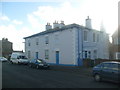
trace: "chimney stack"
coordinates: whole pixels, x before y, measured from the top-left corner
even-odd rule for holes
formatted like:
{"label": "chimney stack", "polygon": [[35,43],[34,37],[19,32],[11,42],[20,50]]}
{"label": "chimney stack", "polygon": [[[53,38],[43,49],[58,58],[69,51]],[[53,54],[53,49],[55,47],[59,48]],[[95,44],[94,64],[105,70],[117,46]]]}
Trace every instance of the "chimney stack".
{"label": "chimney stack", "polygon": [[60,26],[61,29],[64,25],[65,27],[64,21],[61,21]]}
{"label": "chimney stack", "polygon": [[59,21],[55,21],[53,24],[53,28],[59,28],[60,26],[58,22]]}
{"label": "chimney stack", "polygon": [[86,27],[90,29],[92,29],[91,20],[88,15],[88,18],[86,20]]}
{"label": "chimney stack", "polygon": [[47,23],[46,28],[46,30],[48,30],[52,29],[52,25],[51,27],[50,23]]}

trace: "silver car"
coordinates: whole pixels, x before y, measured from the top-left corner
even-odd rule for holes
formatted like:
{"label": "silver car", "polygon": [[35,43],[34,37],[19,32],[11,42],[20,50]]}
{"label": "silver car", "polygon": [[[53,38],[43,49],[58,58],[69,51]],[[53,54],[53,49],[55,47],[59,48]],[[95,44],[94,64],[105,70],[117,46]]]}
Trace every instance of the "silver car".
{"label": "silver car", "polygon": [[7,60],[8,59],[4,57],[0,57],[0,61],[2,62],[6,62]]}

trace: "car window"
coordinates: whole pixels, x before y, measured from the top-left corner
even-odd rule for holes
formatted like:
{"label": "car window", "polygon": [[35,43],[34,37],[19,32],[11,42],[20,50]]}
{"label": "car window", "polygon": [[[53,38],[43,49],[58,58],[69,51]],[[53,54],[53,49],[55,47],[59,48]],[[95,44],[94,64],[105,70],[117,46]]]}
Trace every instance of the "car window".
{"label": "car window", "polygon": [[99,64],[98,63],[97,67],[102,67],[103,65],[103,63]]}
{"label": "car window", "polygon": [[22,59],[27,59],[26,56],[20,56],[17,58]]}
{"label": "car window", "polygon": [[110,69],[111,67],[111,63],[104,63],[103,66],[104,69]]}
{"label": "car window", "polygon": [[37,61],[35,60],[31,60],[31,62],[35,63]]}
{"label": "car window", "polygon": [[117,63],[113,63],[111,66],[112,69],[114,70],[118,70],[118,64]]}

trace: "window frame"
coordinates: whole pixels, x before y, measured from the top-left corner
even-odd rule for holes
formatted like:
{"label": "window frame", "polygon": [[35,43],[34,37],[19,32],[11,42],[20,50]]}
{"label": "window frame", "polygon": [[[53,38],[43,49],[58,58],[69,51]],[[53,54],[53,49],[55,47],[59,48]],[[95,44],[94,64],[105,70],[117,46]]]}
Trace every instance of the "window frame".
{"label": "window frame", "polygon": [[86,29],[84,32],[84,37],[83,38],[86,43],[88,40],[88,31]]}
{"label": "window frame", "polygon": [[45,44],[49,44],[49,37],[47,36],[45,36]]}
{"label": "window frame", "polygon": [[96,33],[94,31],[93,36],[93,42],[96,42]]}
{"label": "window frame", "polygon": [[47,48],[45,51],[45,59],[47,59],[48,61],[49,57],[49,50]]}
{"label": "window frame", "polygon": [[98,33],[97,36],[97,41],[98,43],[100,38],[98,37],[100,37]]}
{"label": "window frame", "polygon": [[36,45],[39,45],[39,38],[36,38]]}

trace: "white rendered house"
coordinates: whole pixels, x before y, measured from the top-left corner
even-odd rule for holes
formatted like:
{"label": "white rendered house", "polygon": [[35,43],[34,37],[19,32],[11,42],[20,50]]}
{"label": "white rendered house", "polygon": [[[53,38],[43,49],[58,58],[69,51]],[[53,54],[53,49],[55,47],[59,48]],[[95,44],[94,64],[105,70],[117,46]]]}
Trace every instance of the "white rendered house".
{"label": "white rendered house", "polygon": [[53,23],[53,29],[49,22],[46,26],[46,31],[41,32],[24,38],[25,40],[25,52],[28,58],[31,59],[40,58],[45,60],[49,63],[53,64],[66,65],[78,65],[82,66],[83,62],[83,59],[87,58],[94,59],[100,58],[103,59],[108,59],[109,57],[109,50],[108,46],[109,42],[109,38],[108,34],[104,31],[100,31],[92,29],[91,24],[91,18],[90,20],[88,16],[88,19],[86,19],[86,26],[83,26],[76,24],[65,25],[63,21],[60,23],[57,22]]}

